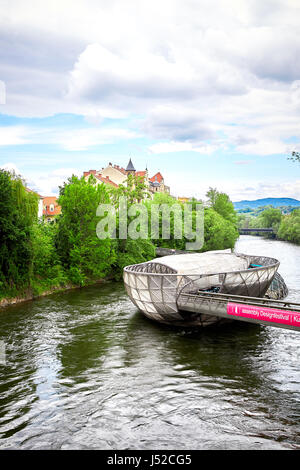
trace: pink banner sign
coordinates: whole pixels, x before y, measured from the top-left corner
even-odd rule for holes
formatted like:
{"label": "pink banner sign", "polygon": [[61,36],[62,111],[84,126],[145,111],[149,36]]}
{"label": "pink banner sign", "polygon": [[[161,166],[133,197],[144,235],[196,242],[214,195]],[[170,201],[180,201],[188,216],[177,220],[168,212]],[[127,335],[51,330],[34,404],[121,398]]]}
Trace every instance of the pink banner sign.
{"label": "pink banner sign", "polygon": [[295,326],[300,328],[300,313],[298,312],[282,310],[273,308],[254,306],[240,304],[234,303],[227,303],[227,314],[234,316],[258,320],[273,323]]}

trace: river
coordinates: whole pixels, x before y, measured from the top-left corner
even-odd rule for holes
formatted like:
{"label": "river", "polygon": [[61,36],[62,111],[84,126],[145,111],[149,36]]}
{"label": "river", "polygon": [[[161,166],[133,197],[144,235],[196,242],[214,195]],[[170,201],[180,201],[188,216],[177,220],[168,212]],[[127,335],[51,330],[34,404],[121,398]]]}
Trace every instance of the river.
{"label": "river", "polygon": [[[127,298],[122,283],[109,283],[53,295],[6,308],[0,311],[0,338],[5,344],[5,365],[0,365],[0,449],[221,449],[300,449],[300,409],[299,332],[238,322],[199,331],[177,329],[153,323],[142,316]],[[289,243],[242,235],[236,245],[236,250],[245,253],[272,256],[281,260],[280,271],[290,290],[289,299],[300,302],[300,247]]]}

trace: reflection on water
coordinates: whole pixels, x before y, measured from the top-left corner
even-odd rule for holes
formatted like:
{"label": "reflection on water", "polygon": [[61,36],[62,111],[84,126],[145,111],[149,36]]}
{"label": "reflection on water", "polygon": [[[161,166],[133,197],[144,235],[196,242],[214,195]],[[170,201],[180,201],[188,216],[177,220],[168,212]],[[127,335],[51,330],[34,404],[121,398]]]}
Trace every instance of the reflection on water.
{"label": "reflection on water", "polygon": [[[0,448],[37,449],[273,449],[300,448],[299,425],[300,409],[298,332],[235,322],[218,327],[198,331],[173,328],[153,323],[142,316],[131,303],[125,294],[122,283],[110,283],[51,296],[5,309],[0,314],[0,338],[6,342],[7,365],[0,367]],[[299,302],[300,292],[300,247],[280,242],[245,236],[237,243],[237,250],[251,254],[262,254],[277,257],[281,262],[280,270],[290,289],[290,298]]]}

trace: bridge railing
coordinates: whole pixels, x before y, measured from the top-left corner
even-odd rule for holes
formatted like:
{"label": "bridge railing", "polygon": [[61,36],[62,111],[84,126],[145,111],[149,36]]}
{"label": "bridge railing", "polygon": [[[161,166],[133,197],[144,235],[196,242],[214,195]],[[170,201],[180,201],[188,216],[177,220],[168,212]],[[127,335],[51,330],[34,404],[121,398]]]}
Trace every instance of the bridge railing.
{"label": "bridge railing", "polygon": [[239,231],[239,233],[247,232],[268,233],[275,233],[273,228],[240,228]]}

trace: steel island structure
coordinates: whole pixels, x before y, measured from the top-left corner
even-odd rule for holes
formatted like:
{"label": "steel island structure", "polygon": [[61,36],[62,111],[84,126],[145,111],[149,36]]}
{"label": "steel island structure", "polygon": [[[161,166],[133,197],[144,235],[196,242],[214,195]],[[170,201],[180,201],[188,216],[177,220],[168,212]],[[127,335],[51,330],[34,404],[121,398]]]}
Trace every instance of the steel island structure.
{"label": "steel island structure", "polygon": [[[147,317],[158,322],[178,326],[190,326],[203,327],[233,319],[299,330],[300,326],[300,304],[279,301],[289,293],[285,283],[277,271],[280,263],[277,259],[260,256],[253,256],[232,252],[221,251],[163,256],[147,262],[125,267],[123,275],[125,287],[130,298],[139,310]],[[247,306],[249,311],[242,311]],[[248,314],[251,309],[252,315]]]}

